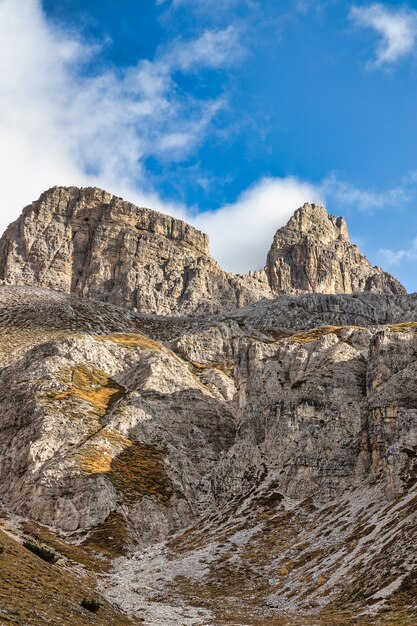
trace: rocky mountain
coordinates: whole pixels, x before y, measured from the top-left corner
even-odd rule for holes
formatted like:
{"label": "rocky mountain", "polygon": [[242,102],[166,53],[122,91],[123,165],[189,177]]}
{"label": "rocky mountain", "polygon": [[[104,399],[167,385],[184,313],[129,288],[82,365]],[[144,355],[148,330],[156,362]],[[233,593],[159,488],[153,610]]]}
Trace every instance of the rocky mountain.
{"label": "rocky mountain", "polygon": [[[0,623],[18,625],[103,623],[157,626],[411,626],[417,623],[416,511],[417,493],[417,294],[407,295],[397,281],[369,263],[349,241],[344,221],[315,206],[305,205],[275,237],[265,270],[250,278],[226,274],[209,256],[206,237],[179,221],[122,202],[100,191],[55,188],[25,210],[22,217],[6,231],[0,245],[3,284],[0,288],[0,479],[4,553],[0,553],[0,566],[6,574],[0,587]],[[54,550],[60,558],[54,582],[51,569],[37,569],[20,544],[23,537]],[[89,623],[79,605],[83,586],[103,604]],[[185,275],[191,277],[179,295],[172,285],[183,284]],[[45,585],[45,601],[31,602],[31,593],[41,596]],[[140,292],[127,291],[140,278]],[[313,290],[348,293],[307,293]]]}
{"label": "rocky mountain", "polygon": [[94,298],[143,311],[170,314],[174,312],[189,313],[204,313],[241,306],[270,295],[269,285],[264,274],[243,277],[225,273],[209,255],[208,237],[181,221],[144,208],[139,208],[96,188],[80,189],[74,188],[53,188],[24,210],[22,215],[5,233],[0,241],[0,279],[9,284],[33,285]]}
{"label": "rocky mountain", "polygon": [[405,289],[397,280],[377,267],[372,267],[366,257],[361,253],[356,245],[351,244],[346,223],[342,217],[337,218],[328,214],[325,207],[307,204],[295,212],[286,226],[278,230],[268,255],[266,269],[269,284],[274,293],[296,293],[305,292],[328,293],[349,293],[366,291],[392,293],[405,293]]}
{"label": "rocky mountain", "polygon": [[[114,569],[101,584],[108,600],[149,624],[253,624],[311,624],[312,617],[319,624],[349,624],[354,615],[357,624],[412,624],[417,617],[415,598],[415,572],[417,445],[416,351],[417,297],[380,294],[286,296],[218,316],[178,318],[141,314],[78,297],[34,288],[5,286],[0,289],[1,405],[0,474],[4,507],[20,518],[33,520],[30,528],[49,545],[58,531],[64,557],[74,542],[85,552],[84,560],[100,557],[104,564],[119,556]],[[381,613],[395,619],[405,615],[405,621],[379,621]],[[378,574],[369,580],[369,563]]]}
{"label": "rocky mountain", "polygon": [[181,221],[144,208],[139,208],[101,190],[56,187],[44,193],[39,200],[26,208],[20,218],[8,228],[0,241],[0,278],[4,283],[37,286],[93,298],[145,312],[165,314],[205,314],[231,310],[267,298],[271,299],[282,293],[318,292],[323,293],[351,293],[357,291],[406,293],[398,281],[370,263],[350,241],[344,219],[328,215],[323,207],[307,204],[296,212],[287,225],[276,233],[265,267],[246,276],[236,275],[224,271],[209,254],[208,237]]}

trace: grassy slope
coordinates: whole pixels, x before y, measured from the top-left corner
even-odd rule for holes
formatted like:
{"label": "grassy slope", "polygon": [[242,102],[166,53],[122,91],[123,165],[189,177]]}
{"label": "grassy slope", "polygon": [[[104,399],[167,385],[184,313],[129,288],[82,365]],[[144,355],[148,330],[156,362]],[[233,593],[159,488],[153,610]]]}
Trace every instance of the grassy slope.
{"label": "grassy slope", "polygon": [[[92,573],[75,574],[64,567],[62,560],[53,565],[47,563],[33,554],[12,538],[0,530],[0,543],[4,545],[4,551],[0,556],[0,626],[40,626],[46,624],[57,626],[130,626],[141,623],[139,620],[131,621],[118,610],[100,597],[94,590],[95,579]],[[99,612],[95,615],[82,608],[79,603],[85,597],[98,599],[101,605]]]}

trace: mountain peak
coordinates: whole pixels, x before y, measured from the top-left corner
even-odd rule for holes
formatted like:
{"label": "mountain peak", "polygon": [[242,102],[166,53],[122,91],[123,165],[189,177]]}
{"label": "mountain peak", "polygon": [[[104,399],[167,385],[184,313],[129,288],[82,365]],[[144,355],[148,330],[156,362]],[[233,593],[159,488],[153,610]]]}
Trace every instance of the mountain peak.
{"label": "mountain peak", "polygon": [[405,293],[402,284],[379,268],[374,268],[350,241],[345,219],[328,214],[323,205],[307,203],[296,211],[285,226],[276,232],[264,269],[246,276],[225,272],[210,255],[208,237],[183,221],[131,203],[98,188],[54,187],[43,193],[39,199],[26,207],[18,220],[9,226],[0,241],[0,280],[7,284],[35,286],[97,299],[140,311],[164,314],[216,313],[244,306],[264,298],[271,299],[282,293],[350,293],[354,291],[369,291],[391,293]]}
{"label": "mountain peak", "polygon": [[375,291],[389,293],[406,293],[404,288],[394,277],[377,267],[373,267],[369,261],[350,240],[347,225],[344,218],[329,214],[323,205],[307,203],[297,209],[286,225],[277,231],[268,255],[266,271],[271,288],[277,293],[296,293],[307,292],[330,293],[348,293],[366,291]]}
{"label": "mountain peak", "polygon": [[316,236],[328,241],[342,240],[350,243],[350,240],[347,225],[344,217],[337,217],[328,213],[326,209],[323,205],[312,203],[305,203],[303,206],[296,210],[288,222],[285,228],[310,235]]}

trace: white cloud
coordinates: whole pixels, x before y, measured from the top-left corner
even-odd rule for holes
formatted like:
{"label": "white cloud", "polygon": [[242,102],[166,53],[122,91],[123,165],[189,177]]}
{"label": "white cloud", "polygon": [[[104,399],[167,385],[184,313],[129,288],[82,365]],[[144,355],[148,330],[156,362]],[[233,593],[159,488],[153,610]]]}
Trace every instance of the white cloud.
{"label": "white cloud", "polygon": [[209,30],[193,41],[178,40],[159,52],[153,60],[141,59],[134,67],[104,71],[92,76],[84,72],[85,60],[93,61],[98,50],[54,27],[48,22],[38,0],[0,0],[0,166],[2,174],[2,192],[0,212],[0,230],[4,229],[23,207],[47,188],[54,185],[95,185],[105,187],[115,193],[128,196],[140,203],[177,213],[182,209],[169,203],[163,204],[151,187],[144,166],[144,159],[150,156],[170,160],[182,158],[195,149],[204,138],[214,116],[226,104],[223,96],[210,100],[200,100],[176,86],[174,74],[178,72],[194,73],[208,67],[219,69],[237,61],[243,54],[238,31],[232,27],[222,30]]}
{"label": "white cloud", "polygon": [[233,64],[244,56],[245,52],[243,47],[240,42],[240,31],[234,26],[231,25],[223,30],[214,31],[210,30],[205,31],[197,40],[193,41],[186,46],[176,46],[166,54],[166,59],[165,63],[169,63],[175,69],[180,69],[186,71],[192,71],[193,67],[205,67],[218,68]]}
{"label": "white cloud", "polygon": [[276,230],[285,224],[294,211],[306,202],[317,202],[327,205],[329,212],[346,215],[348,209],[367,211],[379,210],[402,207],[415,198],[417,177],[415,173],[411,172],[401,180],[400,184],[389,189],[376,191],[357,187],[342,180],[333,173],[316,184],[293,177],[277,178],[264,178],[242,193],[236,202],[224,206],[215,211],[192,215],[185,214],[185,219],[210,236],[211,253],[226,270],[244,273],[264,266],[267,254]]}
{"label": "white cloud", "polygon": [[336,175],[332,174],[325,178],[320,187],[323,196],[338,204],[339,205],[353,207],[360,210],[367,211],[393,206],[398,207],[405,204],[415,195],[415,182],[411,174],[403,178],[400,184],[385,190],[380,190],[360,189],[340,179]]}
{"label": "white cloud", "polygon": [[359,26],[375,30],[380,36],[380,41],[376,50],[375,58],[369,65],[375,68],[394,63],[414,50],[417,34],[417,11],[401,7],[390,8],[380,3],[376,3],[367,7],[361,6],[356,6],[352,7],[350,14],[351,19]]}
{"label": "white cloud", "polygon": [[389,248],[381,248],[378,252],[378,256],[387,267],[391,267],[395,265],[400,265],[404,261],[417,261],[417,237],[411,244],[409,248],[405,248],[398,250],[392,250]]}
{"label": "white cloud", "polygon": [[292,177],[287,178],[264,178],[242,193],[235,203],[226,205],[216,211],[199,214],[192,219],[193,224],[210,236],[212,254],[226,270],[242,273],[261,268],[265,265],[266,256],[276,230],[285,224],[294,211],[308,201],[321,201],[321,191],[311,184]]}
{"label": "white cloud", "polygon": [[399,265],[404,261],[417,261],[417,237],[412,243],[410,247],[405,249],[394,250],[385,248],[378,251],[378,255],[383,261],[387,267]]}

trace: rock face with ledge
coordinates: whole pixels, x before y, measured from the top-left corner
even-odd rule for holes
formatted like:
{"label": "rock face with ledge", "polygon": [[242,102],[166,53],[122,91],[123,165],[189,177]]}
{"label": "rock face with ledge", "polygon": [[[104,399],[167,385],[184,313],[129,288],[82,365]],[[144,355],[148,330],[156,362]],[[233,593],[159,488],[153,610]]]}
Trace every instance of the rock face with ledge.
{"label": "rock face with ledge", "polygon": [[286,226],[276,233],[265,268],[245,276],[228,273],[210,256],[208,237],[182,221],[145,208],[139,208],[98,188],[55,187],[42,194],[39,200],[26,207],[18,220],[8,227],[0,241],[0,280],[3,284],[36,286],[92,298],[145,312],[164,314],[199,314],[216,313],[242,307],[265,298],[271,299],[282,293],[320,292],[325,293],[350,293],[356,291],[369,291],[391,293],[406,293],[401,284],[391,276],[371,264],[349,240],[346,224],[343,219],[328,215],[324,207],[308,204],[297,210]]}

